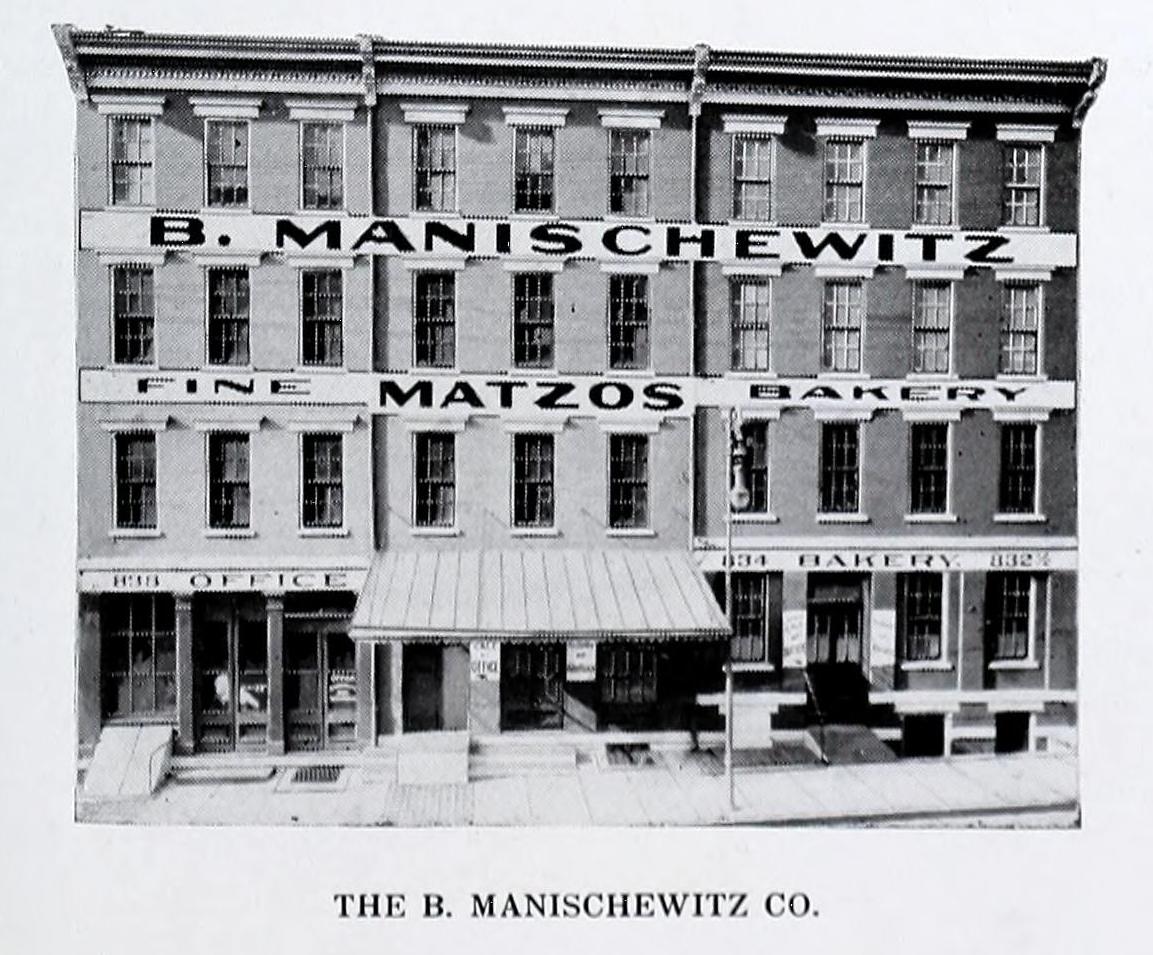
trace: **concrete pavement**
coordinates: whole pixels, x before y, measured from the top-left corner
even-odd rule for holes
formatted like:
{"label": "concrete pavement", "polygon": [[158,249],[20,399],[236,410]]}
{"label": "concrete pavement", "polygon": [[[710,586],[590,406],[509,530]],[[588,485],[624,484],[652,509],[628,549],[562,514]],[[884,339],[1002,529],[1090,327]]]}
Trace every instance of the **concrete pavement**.
{"label": "concrete pavement", "polygon": [[1076,756],[1067,753],[960,757],[838,766],[791,766],[741,770],[735,777],[736,810],[728,808],[725,780],[694,761],[666,753],[651,766],[619,768],[587,761],[566,772],[477,780],[463,784],[413,786],[396,784],[395,759],[366,760],[345,767],[337,784],[330,787],[292,785],[284,767],[266,779],[247,781],[169,781],[150,798],[91,801],[78,798],[77,819],[84,822],[172,825],[537,826],[673,826],[727,824],[790,825],[937,825],[1076,824],[1078,791]]}

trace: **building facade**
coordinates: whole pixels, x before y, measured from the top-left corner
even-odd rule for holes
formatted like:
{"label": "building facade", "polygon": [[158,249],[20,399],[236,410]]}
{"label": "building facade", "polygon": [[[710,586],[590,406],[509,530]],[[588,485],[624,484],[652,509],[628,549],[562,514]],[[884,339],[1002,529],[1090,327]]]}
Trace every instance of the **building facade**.
{"label": "building facade", "polygon": [[1004,62],[684,50],[631,50],[163,35],[55,28],[76,101],[79,524],[78,737],[86,755],[108,725],[170,724],[179,752],[268,754],[381,746],[399,735],[441,730],[542,739],[683,737],[720,728],[724,667],[732,664],[737,745],[764,746],[831,722],[865,726],[910,756],[1074,746],[1077,702],[1076,448],[1078,189],[1081,124],[1104,75],[1104,63]]}

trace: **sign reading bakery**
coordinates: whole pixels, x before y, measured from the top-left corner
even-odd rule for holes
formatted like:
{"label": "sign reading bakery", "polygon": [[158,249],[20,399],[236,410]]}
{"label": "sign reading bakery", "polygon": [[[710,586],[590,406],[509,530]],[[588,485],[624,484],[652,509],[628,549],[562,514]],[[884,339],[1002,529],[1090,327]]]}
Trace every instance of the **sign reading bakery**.
{"label": "sign reading bakery", "polygon": [[929,268],[1004,267],[1049,269],[1076,265],[1076,236],[1068,233],[1011,233],[947,230],[898,230],[771,227],[759,224],[715,225],[587,220],[532,220],[335,217],[323,219],[256,214],[240,216],[130,213],[93,210],[81,212],[80,248],[109,252],[174,250],[205,253],[218,252],[320,256],[377,255],[416,258],[473,256],[545,261],[584,258],[610,262],[714,261],[725,264],[788,265],[899,266]]}

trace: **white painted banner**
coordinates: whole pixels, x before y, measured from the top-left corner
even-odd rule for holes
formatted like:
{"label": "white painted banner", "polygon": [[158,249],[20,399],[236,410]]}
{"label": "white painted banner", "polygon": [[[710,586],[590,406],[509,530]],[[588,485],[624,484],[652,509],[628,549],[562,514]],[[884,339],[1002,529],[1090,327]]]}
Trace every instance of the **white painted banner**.
{"label": "white painted banner", "polygon": [[[855,548],[769,546],[754,548],[736,548],[733,552],[733,569],[739,571],[847,571],[851,572],[950,571],[1071,571],[1077,568],[1077,552],[1075,547],[1054,547],[1042,538],[1034,544],[1017,538],[1012,544],[998,546],[986,539],[983,546],[962,549],[938,546],[927,540],[924,546],[913,548],[880,546]],[[722,542],[698,540],[695,554],[700,568],[706,572],[721,572],[725,565],[725,550]]]}
{"label": "white painted banner", "polygon": [[78,574],[78,590],[85,593],[152,592],[185,594],[199,592],[259,592],[272,594],[303,591],[361,591],[368,571],[362,568],[287,568],[247,567],[249,568],[157,569],[126,568],[81,569]]}
{"label": "white painted banner", "polygon": [[920,269],[958,269],[972,267],[1045,270],[1076,265],[1076,237],[1073,233],[974,231],[936,228],[891,230],[844,227],[785,227],[762,223],[714,225],[545,218],[515,220],[417,217],[371,218],[366,216],[296,217],[267,214],[193,214],[119,210],[82,210],[80,220],[80,248],[109,253],[161,253],[167,251],[205,255],[270,253],[311,258],[375,255],[423,260],[459,260],[474,256],[562,262],[571,257],[616,262],[712,261],[729,265],[812,265],[852,267],[902,266]]}
{"label": "white painted banner", "polygon": [[556,375],[533,378],[495,374],[388,374],[372,372],[315,373],[275,372],[231,372],[223,370],[134,370],[105,368],[80,371],[80,401],[86,403],[252,406],[327,406],[374,414],[465,419],[478,414],[525,419],[561,419],[574,416],[667,418],[689,416],[696,407],[738,408],[749,414],[795,408],[819,411],[963,411],[970,410],[1019,411],[1070,409],[1075,406],[1075,384],[1070,381],[1019,382],[1007,379],[969,379],[935,383],[908,379],[873,379],[851,382],[814,378],[704,378],[693,376],[615,377],[611,375]]}
{"label": "white painted banner", "polygon": [[596,665],[597,645],[595,641],[573,641],[566,644],[566,681],[571,682],[595,682],[596,676]]}
{"label": "white painted banner", "polygon": [[795,669],[804,668],[807,663],[807,609],[787,609],[782,612],[783,628],[783,643],[782,666],[786,669]]}
{"label": "white painted banner", "polygon": [[891,689],[893,685],[894,667],[896,659],[896,610],[891,608],[873,608],[870,615],[869,667],[872,685],[880,689]]}
{"label": "white painted banner", "polygon": [[499,641],[493,640],[474,640],[469,643],[470,669],[470,679],[474,682],[499,681],[501,674],[501,645]]}

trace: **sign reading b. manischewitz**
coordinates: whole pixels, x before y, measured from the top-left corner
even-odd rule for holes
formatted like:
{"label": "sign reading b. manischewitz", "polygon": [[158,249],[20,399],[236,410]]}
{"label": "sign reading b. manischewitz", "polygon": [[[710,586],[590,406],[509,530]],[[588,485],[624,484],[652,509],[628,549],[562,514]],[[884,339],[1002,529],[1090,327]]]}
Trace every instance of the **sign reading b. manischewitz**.
{"label": "sign reading b. manischewitz", "polygon": [[595,220],[530,220],[337,217],[297,219],[266,214],[244,216],[167,214],[153,215],[100,211],[81,212],[80,247],[111,252],[157,250],[324,255],[375,255],[409,257],[492,257],[516,260],[583,258],[612,262],[711,261],[727,264],[766,265],[838,264],[863,267],[890,266],[959,268],[978,267],[1056,268],[1076,265],[1076,235],[1045,232],[1009,233],[939,229],[892,230],[721,224],[619,222]]}

